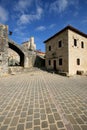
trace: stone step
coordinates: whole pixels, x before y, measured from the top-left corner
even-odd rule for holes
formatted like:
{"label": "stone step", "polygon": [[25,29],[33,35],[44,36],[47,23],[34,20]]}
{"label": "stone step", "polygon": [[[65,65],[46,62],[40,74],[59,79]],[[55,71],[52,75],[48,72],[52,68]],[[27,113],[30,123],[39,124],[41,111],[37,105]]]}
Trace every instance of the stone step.
{"label": "stone step", "polygon": [[21,73],[25,73],[38,70],[38,68],[33,67],[29,68],[25,68],[20,66],[12,66],[11,68],[10,66],[8,72],[9,70],[9,74],[16,75],[14,74]]}

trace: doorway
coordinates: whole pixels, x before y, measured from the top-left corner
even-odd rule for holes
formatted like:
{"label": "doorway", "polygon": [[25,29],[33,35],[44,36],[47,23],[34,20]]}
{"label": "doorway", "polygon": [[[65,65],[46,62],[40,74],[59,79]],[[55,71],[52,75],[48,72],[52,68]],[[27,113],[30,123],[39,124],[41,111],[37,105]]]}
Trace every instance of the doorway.
{"label": "doorway", "polygon": [[56,70],[56,60],[53,61],[54,70]]}

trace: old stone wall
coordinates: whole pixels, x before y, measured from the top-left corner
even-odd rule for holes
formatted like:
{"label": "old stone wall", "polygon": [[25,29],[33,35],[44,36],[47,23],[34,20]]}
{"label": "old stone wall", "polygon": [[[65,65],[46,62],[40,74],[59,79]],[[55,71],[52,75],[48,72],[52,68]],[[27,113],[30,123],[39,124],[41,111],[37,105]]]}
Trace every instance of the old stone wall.
{"label": "old stone wall", "polygon": [[[87,38],[84,37],[74,32],[69,30],[68,33],[68,35],[69,39],[68,37],[69,52],[69,74],[72,74],[70,75],[75,74],[76,74],[78,70],[79,71],[83,71],[85,74],[87,71]],[[78,66],[77,62],[77,59],[79,59],[80,63]],[[74,39],[76,39],[76,47],[74,44]],[[83,47],[82,49],[81,42],[83,42]]]}
{"label": "old stone wall", "polygon": [[[23,67],[25,70],[25,68],[29,68],[33,67],[35,63],[36,53],[34,50],[30,50],[24,47],[19,45],[12,40],[8,39],[8,26],[0,24],[0,75],[4,75],[9,73],[9,65],[15,66],[16,65],[20,67]],[[32,40],[32,45],[34,44],[34,42],[33,44],[34,40],[32,37],[31,42]],[[11,63],[12,61],[12,65]]]}
{"label": "old stone wall", "polygon": [[8,26],[0,24],[0,75],[4,75],[8,73],[8,49],[7,51],[8,45]]}
{"label": "old stone wall", "polygon": [[[49,40],[46,44],[46,68],[49,69],[54,69],[54,59],[56,62],[56,69],[60,71],[68,72],[68,34],[67,30],[62,33],[56,36],[52,39]],[[59,61],[60,57],[62,59],[63,63],[62,65],[59,65]],[[61,47],[59,47],[59,41],[61,41]],[[49,50],[49,45],[51,48],[50,52]],[[50,59],[50,63],[49,65],[49,61]]]}

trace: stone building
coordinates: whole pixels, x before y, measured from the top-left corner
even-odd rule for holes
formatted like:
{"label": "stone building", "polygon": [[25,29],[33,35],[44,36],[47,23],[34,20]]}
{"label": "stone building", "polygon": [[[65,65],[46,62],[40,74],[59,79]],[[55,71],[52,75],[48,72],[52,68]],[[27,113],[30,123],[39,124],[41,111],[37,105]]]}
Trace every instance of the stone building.
{"label": "stone building", "polygon": [[28,40],[30,41],[23,42],[22,45],[22,46],[31,51],[35,51],[36,49],[36,45],[34,41],[34,37],[32,37]]}
{"label": "stone building", "polygon": [[59,72],[60,73],[64,73],[68,75],[80,74],[85,73],[87,72],[87,34],[86,34],[71,26],[66,26],[66,27],[48,39],[44,41],[46,48],[46,68],[49,70],[55,70]]}
{"label": "stone building", "polygon": [[36,50],[36,57],[35,66],[39,68],[45,68],[45,53],[39,50]]}
{"label": "stone building", "polygon": [[25,69],[32,68],[34,65],[36,61],[35,58],[36,60],[36,53],[35,51],[36,47],[34,42],[34,38],[32,37],[30,40],[30,45],[29,49],[16,43],[12,40],[8,38],[8,26],[6,25],[0,24],[0,75],[4,75],[9,73],[9,69],[11,69],[11,70],[15,68],[13,67],[14,68],[10,68],[10,66],[19,66],[14,69],[16,70],[21,68]]}

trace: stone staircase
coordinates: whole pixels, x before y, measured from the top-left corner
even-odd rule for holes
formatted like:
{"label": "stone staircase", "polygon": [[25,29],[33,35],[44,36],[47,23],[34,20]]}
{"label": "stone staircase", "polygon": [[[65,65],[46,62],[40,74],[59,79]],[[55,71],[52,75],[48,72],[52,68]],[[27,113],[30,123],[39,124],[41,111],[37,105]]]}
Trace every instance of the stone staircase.
{"label": "stone staircase", "polygon": [[26,73],[34,71],[35,71],[39,68],[33,67],[29,68],[25,68],[20,66],[12,66],[11,68],[10,66],[8,70],[9,74],[13,75],[21,73]]}

